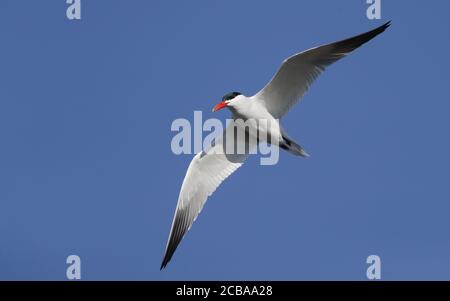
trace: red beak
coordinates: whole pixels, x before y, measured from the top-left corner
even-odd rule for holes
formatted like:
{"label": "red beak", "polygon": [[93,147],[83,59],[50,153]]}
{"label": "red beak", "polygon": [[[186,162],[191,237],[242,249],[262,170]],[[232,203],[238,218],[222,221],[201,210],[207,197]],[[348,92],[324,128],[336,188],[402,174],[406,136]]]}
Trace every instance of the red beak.
{"label": "red beak", "polygon": [[219,103],[215,106],[214,107],[212,110],[212,112],[215,112],[225,107],[227,107],[228,104],[225,102],[223,101]]}

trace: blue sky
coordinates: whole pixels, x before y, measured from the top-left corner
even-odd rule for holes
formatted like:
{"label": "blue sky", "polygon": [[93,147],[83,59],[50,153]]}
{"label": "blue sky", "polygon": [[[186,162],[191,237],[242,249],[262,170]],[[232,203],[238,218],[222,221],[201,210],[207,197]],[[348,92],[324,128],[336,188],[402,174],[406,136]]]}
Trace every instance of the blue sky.
{"label": "blue sky", "polygon": [[[0,201],[0,280],[66,280],[66,257],[74,253],[82,258],[82,280],[244,280],[365,280],[367,255],[378,254],[382,261],[382,279],[450,279],[450,178],[449,103],[447,95],[449,73],[448,2],[433,3],[408,1],[382,1],[382,20],[367,20],[365,1],[198,1],[130,1],[82,0],[82,21],[68,21],[65,1],[5,0],[0,3]],[[305,49],[367,31],[390,19],[394,20],[388,31],[330,68],[319,78],[303,100],[282,121],[286,129],[312,156],[306,160],[283,152],[277,166],[260,166],[258,157],[253,157],[217,190],[184,240],[166,270],[159,270],[181,183],[192,155],[175,156],[170,150],[171,124],[175,118],[193,118],[193,110],[202,110],[205,118],[230,116],[226,110],[211,114],[211,107],[227,92],[237,90],[249,96],[258,91],[270,78],[284,58]]]}

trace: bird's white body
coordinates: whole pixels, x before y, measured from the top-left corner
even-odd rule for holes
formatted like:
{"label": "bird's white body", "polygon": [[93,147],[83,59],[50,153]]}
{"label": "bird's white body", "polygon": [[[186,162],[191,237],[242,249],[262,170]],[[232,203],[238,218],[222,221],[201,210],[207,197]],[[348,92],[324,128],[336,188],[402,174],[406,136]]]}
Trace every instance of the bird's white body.
{"label": "bird's white body", "polygon": [[[279,119],[285,115],[293,105],[300,100],[316,78],[330,65],[387,29],[391,23],[389,22],[371,31],[345,40],[344,40],[310,49],[287,58],[270,82],[260,91],[253,96],[247,97],[237,92],[233,92],[226,95],[213,111],[226,107],[232,112],[233,119],[245,121],[245,125],[236,128],[244,133],[244,135],[233,135],[234,143],[238,145],[244,145],[246,150],[250,150],[257,146],[258,142],[267,141],[295,155],[307,157],[308,156],[301,146],[288,137],[279,123]],[[196,155],[191,162],[188,169],[181,188],[161,269],[166,266],[184,235],[190,228],[202,209],[207,199],[223,181],[243,164],[250,152],[238,153],[221,152],[229,141],[228,134],[235,129],[228,126],[222,136],[218,138],[210,148]],[[258,139],[245,139],[245,132],[249,133]]]}
{"label": "bird's white body", "polygon": [[259,142],[265,142],[269,141],[271,144],[278,145],[282,138],[282,132],[279,120],[274,118],[271,113],[268,112],[266,108],[257,97],[247,97],[243,95],[239,95],[230,102],[227,107],[230,109],[234,120],[253,121],[257,122],[249,122],[245,123],[249,128],[248,132],[255,134]]}

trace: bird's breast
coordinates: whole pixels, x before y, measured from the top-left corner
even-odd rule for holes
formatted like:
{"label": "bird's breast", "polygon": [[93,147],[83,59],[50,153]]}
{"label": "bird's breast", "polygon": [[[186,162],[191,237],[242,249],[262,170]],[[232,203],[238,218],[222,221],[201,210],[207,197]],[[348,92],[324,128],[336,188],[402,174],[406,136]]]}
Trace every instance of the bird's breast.
{"label": "bird's breast", "polygon": [[233,118],[235,122],[241,120],[238,122],[238,126],[245,127],[245,130],[251,134],[257,136],[260,142],[267,141],[271,142],[273,144],[277,144],[281,138],[281,133],[280,128],[279,121],[272,116],[265,108],[258,105],[259,104],[249,105],[245,107],[237,108],[233,113]]}

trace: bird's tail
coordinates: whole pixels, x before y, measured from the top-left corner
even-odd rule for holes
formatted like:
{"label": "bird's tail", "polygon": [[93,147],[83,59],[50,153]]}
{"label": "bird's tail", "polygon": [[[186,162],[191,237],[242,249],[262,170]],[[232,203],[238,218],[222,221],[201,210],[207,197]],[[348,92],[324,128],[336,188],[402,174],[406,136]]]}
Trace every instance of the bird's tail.
{"label": "bird's tail", "polygon": [[279,147],[295,155],[305,157],[309,157],[309,155],[301,146],[285,135],[282,135],[282,139],[279,143]]}

